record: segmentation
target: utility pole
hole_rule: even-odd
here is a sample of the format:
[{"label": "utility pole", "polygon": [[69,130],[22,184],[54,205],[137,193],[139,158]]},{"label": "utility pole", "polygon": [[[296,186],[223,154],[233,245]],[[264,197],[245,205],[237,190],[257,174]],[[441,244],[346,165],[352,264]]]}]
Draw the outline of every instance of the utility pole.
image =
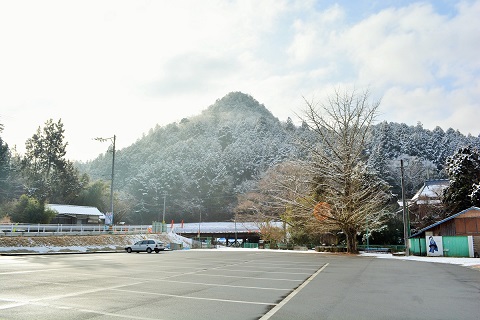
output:
[{"label": "utility pole", "polygon": [[198,236],[200,242],[201,227],[201,209],[199,209],[199,221],[198,232]]},{"label": "utility pole", "polygon": [[154,197],[157,213],[158,211],[157,219],[157,223],[160,222],[160,214],[159,205],[158,190],[156,185],[155,187],[155,199]]},{"label": "utility pole", "polygon": [[366,216],[366,244],[368,250],[369,248],[369,235],[368,220],[368,216]]},{"label": "utility pole", "polygon": [[408,240],[410,235],[410,225],[408,209],[406,204],[405,195],[404,171],[404,167],[403,160],[400,160],[401,168],[401,180],[402,196],[403,216],[404,228],[404,232],[405,252],[408,257],[409,255],[409,244]]},{"label": "utility pole", "polygon": [[164,230],[165,220],[165,209],[166,197],[166,193],[164,193],[163,198],[164,202],[163,200],[163,210],[162,225],[162,234]]},{"label": "utility pole", "polygon": [[114,212],[113,196],[114,178],[114,174],[115,156],[116,148],[115,150],[116,136],[115,134],[113,137],[107,138],[97,138],[93,139],[101,142],[110,141],[112,142],[112,161],[111,182],[110,199],[111,219],[111,223],[113,226]]},{"label": "utility pole", "polygon": [[235,213],[234,223],[235,231],[235,241],[234,243],[236,248],[238,245],[237,229],[236,219],[237,217],[237,213]]}]

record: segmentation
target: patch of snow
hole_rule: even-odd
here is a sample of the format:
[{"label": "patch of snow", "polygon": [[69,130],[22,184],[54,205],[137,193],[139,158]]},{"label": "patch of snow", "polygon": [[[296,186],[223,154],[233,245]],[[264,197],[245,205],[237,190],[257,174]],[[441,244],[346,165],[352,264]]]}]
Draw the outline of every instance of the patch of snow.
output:
[{"label": "patch of snow", "polygon": [[374,257],[382,259],[394,259],[410,261],[417,261],[435,263],[453,264],[465,266],[469,267],[474,266],[480,266],[480,259],[476,258],[468,258],[446,257],[434,257],[412,256],[395,256],[391,254],[375,253],[361,253],[360,256],[365,256]]}]

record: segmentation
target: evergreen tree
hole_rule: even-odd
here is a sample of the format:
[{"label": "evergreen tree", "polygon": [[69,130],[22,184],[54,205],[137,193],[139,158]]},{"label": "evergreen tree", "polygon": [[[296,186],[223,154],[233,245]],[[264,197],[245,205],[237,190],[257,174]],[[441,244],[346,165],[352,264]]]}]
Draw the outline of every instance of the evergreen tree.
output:
[{"label": "evergreen tree", "polygon": [[390,160],[394,155],[398,153],[393,144],[392,130],[390,125],[386,122],[383,122],[376,127],[372,129],[372,138],[369,144],[369,151],[368,163],[369,167],[376,171],[381,178],[394,186],[394,176],[391,171]]},{"label": "evergreen tree", "polygon": [[25,223],[37,223],[48,224],[53,218],[56,214],[56,212],[45,207],[45,204],[41,202],[34,198],[22,195],[14,207],[14,209],[11,215],[12,222]]},{"label": "evergreen tree", "polygon": [[110,198],[110,186],[106,182],[98,180],[92,183],[88,183],[88,178],[84,175],[84,179],[87,184],[85,188],[83,188],[76,200],[75,204],[79,205],[90,206],[98,208],[102,212],[108,212],[110,209],[109,196]]},{"label": "evergreen tree", "polygon": [[428,138],[426,129],[425,131],[422,124],[419,121],[416,126],[412,128],[410,137],[408,138],[409,143],[409,147],[407,153],[412,156],[423,157],[427,154],[431,154],[427,149],[426,151],[426,146],[428,146],[428,141],[427,143]]},{"label": "evergreen tree", "polygon": [[436,164],[437,169],[441,169],[446,160],[449,155],[443,145],[442,145],[444,140],[445,134],[442,128],[436,126],[432,132],[427,145],[428,153],[432,162]]},{"label": "evergreen tree", "polygon": [[[0,136],[0,206],[7,205],[13,199],[18,197],[24,193],[23,184],[20,174],[21,167],[19,157],[16,153],[12,153],[7,143],[6,144]],[[3,127],[2,127],[0,123],[0,132]],[[6,213],[8,210],[3,211]]]},{"label": "evergreen tree", "polygon": [[452,156],[447,159],[446,170],[450,180],[450,186],[445,190],[443,200],[446,205],[448,211],[453,214],[473,206],[479,206],[478,187],[480,183],[480,155],[477,149],[475,149],[469,146],[461,148]]},{"label": "evergreen tree", "polygon": [[0,136],[0,204],[9,199],[9,194],[8,190],[10,189],[9,179],[10,173],[10,152],[7,144],[3,142],[2,138]]},{"label": "evergreen tree", "polygon": [[28,194],[35,197],[42,203],[48,201],[51,203],[72,203],[84,185],[78,178],[79,173],[72,163],[65,159],[67,143],[64,140],[64,129],[61,119],[56,123],[49,119],[42,130],[39,126],[37,132],[30,138],[26,141],[26,153],[22,160],[23,173],[26,179]]},{"label": "evergreen tree", "polygon": [[88,179],[86,175],[80,176],[78,169],[74,166],[72,162],[66,161],[64,166],[63,166],[62,170],[56,170],[52,173],[51,178],[51,193],[48,200],[52,203],[69,204],[73,204],[78,202],[77,198],[88,183]]}]

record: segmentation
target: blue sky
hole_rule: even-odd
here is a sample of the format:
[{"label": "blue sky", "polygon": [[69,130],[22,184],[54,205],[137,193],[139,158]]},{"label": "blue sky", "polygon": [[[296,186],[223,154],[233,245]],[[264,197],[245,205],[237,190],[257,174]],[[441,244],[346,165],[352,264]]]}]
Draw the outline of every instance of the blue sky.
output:
[{"label": "blue sky", "polygon": [[67,157],[73,160],[90,160],[107,148],[92,138],[117,135],[118,148],[127,147],[156,125],[164,125],[197,114],[232,90],[250,94],[282,121],[289,117],[297,122],[305,107],[303,98],[321,101],[336,89],[370,90],[373,98],[382,100],[379,119],[415,125],[420,121],[427,130],[439,126],[446,130],[451,127],[465,134],[479,135],[480,67],[480,1],[310,1],[254,0],[222,1],[6,1],[0,2],[0,121],[5,127],[0,137],[23,153],[25,141],[50,118],[64,122],[68,142]]}]

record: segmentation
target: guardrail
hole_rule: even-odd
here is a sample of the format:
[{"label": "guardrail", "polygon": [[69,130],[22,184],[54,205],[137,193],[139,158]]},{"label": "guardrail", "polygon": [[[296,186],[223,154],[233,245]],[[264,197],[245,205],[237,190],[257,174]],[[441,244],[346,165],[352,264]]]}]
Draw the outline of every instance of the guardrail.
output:
[{"label": "guardrail", "polygon": [[406,250],[404,245],[368,245],[370,246],[363,245],[359,245],[357,246],[358,250],[368,252],[374,252],[393,253],[402,251]]},{"label": "guardrail", "polygon": [[110,234],[131,234],[152,233],[152,225],[116,225],[112,226],[104,225],[81,225],[51,224],[0,224],[0,236],[36,236],[59,235],[87,235]]}]

